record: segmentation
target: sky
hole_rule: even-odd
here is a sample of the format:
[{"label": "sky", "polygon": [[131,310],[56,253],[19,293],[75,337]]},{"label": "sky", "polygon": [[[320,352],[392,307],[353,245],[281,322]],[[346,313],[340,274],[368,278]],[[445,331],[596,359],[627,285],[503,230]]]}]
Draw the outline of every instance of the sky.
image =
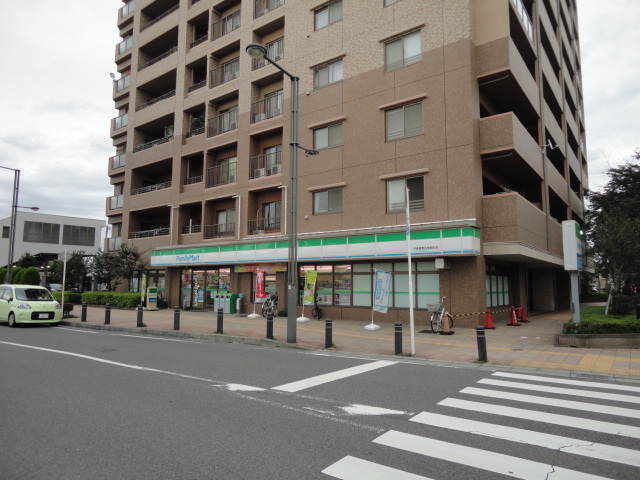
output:
[{"label": "sky", "polygon": [[[27,2],[0,0],[0,57],[3,63],[0,78],[0,167],[20,170],[19,206],[38,206],[41,213],[104,219],[106,198],[114,194],[107,175],[109,157],[116,154],[110,138],[110,121],[117,116],[112,99],[112,81],[108,73],[115,72],[114,53],[118,42],[117,13],[123,2],[116,0],[67,0],[63,4],[49,0],[31,0]],[[637,50],[640,40],[640,0],[578,0],[589,176],[589,188],[596,189],[607,183],[606,169],[624,162],[640,144],[640,55]],[[0,218],[10,214],[14,179],[13,170],[0,169]]]}]

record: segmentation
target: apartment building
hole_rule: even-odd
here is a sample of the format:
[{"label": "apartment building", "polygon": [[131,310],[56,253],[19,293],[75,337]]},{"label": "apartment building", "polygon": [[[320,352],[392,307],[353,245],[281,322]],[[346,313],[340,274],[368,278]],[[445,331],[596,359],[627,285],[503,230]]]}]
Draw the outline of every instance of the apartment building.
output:
[{"label": "apartment building", "polygon": [[[130,0],[117,13],[122,42],[116,46],[113,97],[118,114],[110,127],[115,151],[108,172],[115,193],[106,201],[107,220],[113,228],[107,247],[113,250],[125,241],[147,254],[150,278],[171,305],[209,309],[218,290],[241,293],[251,309],[257,270],[265,271],[267,291],[278,291],[283,306],[287,271],[290,156],[291,79],[264,59],[252,59],[244,50],[251,42],[265,45],[269,58],[300,79],[298,102],[299,143],[320,153],[307,157],[301,152],[297,165],[298,274],[302,284],[306,270],[318,270],[317,294],[327,317],[370,320],[375,269],[393,273],[389,312],[379,321],[408,321],[409,303],[408,250],[412,259],[413,304],[420,311],[446,294],[446,307],[455,315],[523,304],[533,310],[551,310],[569,303],[569,276],[562,270],[562,220],[583,221],[583,192],[588,184],[576,2],[570,0]],[[472,326],[484,322],[484,314],[457,318],[456,325]],[[411,241],[406,245],[406,202],[409,208]]]}]

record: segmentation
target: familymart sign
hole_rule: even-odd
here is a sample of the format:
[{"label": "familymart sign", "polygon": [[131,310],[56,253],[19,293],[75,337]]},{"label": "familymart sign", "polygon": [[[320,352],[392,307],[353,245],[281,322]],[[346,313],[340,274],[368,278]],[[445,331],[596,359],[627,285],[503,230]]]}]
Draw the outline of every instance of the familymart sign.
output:
[{"label": "familymart sign", "polygon": [[[313,261],[354,260],[402,258],[407,256],[406,233],[398,233],[334,237],[319,239],[302,239],[298,241],[298,261]],[[282,262],[287,260],[288,252],[288,242],[276,242],[238,244],[180,249],[159,250],[151,252],[151,265],[155,267],[220,264],[232,264],[256,262]],[[411,232],[410,241],[412,257],[450,256],[473,256],[480,255],[480,230],[472,227]]]}]

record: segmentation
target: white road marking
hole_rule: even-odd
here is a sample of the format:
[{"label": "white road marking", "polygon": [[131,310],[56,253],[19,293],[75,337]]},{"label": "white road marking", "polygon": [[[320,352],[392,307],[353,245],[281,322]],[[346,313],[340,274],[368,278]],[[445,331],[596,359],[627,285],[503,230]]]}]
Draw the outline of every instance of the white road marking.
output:
[{"label": "white road marking", "polygon": [[521,374],[517,374],[504,372],[496,372],[491,375],[501,377],[535,381],[550,383],[555,383],[565,385],[583,386],[595,388],[600,388],[614,390],[619,390],[640,393],[640,387],[608,383],[574,380],[562,378],[537,376]]},{"label": "white road marking", "polygon": [[523,409],[499,405],[480,402],[474,402],[452,398],[447,398],[437,404],[439,405],[488,414],[498,415],[559,425],[593,431],[625,437],[636,438],[640,438],[640,427],[633,426],[589,419],[584,419],[575,417],[532,410]]},{"label": "white road marking", "polygon": [[279,386],[272,388],[275,390],[290,392],[295,392],[345,378],[374,370],[396,364],[398,362],[392,361],[377,361],[375,362],[369,363],[321,375]]},{"label": "white road marking", "polygon": [[322,473],[343,480],[430,480],[429,478],[417,475],[374,463],[350,456],[347,456],[323,470]]},{"label": "white road marking", "polygon": [[548,478],[556,480],[606,480],[606,477],[602,477],[528,460],[460,445],[391,430],[372,441],[379,444],[467,466],[480,469],[523,480],[538,480]]},{"label": "white road marking", "polygon": [[338,407],[350,415],[371,415],[375,416],[380,415],[404,415],[409,413],[407,412],[394,410],[378,407],[356,404],[351,405]]},{"label": "white road marking", "polygon": [[509,400],[531,403],[556,407],[573,409],[605,414],[606,415],[614,415],[632,418],[640,418],[640,411],[636,410],[612,406],[565,400],[555,398],[551,398],[493,390],[481,389],[473,387],[465,387],[460,393],[483,396],[491,398],[499,398]]},{"label": "white road marking", "polygon": [[476,421],[426,412],[422,412],[409,420],[427,425],[478,435],[547,448],[563,452],[639,467],[640,463],[640,454],[635,450],[576,439],[528,430]]},{"label": "white road marking", "polygon": [[640,403],[640,396],[626,395],[594,391],[590,391],[556,387],[529,384],[525,383],[504,381],[489,378],[479,380],[478,383],[513,388],[517,388],[527,390],[533,390],[537,392],[542,392],[585,397],[612,401],[634,403]]}]

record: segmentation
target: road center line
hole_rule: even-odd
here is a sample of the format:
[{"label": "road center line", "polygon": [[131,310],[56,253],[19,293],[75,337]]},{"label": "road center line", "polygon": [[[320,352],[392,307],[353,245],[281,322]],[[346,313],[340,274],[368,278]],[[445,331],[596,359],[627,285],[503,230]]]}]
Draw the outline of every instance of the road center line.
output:
[{"label": "road center line", "polygon": [[291,393],[323,384],[357,375],[399,363],[395,361],[377,361],[375,362],[369,363],[321,375],[298,381],[271,388],[274,390],[286,391]]}]

